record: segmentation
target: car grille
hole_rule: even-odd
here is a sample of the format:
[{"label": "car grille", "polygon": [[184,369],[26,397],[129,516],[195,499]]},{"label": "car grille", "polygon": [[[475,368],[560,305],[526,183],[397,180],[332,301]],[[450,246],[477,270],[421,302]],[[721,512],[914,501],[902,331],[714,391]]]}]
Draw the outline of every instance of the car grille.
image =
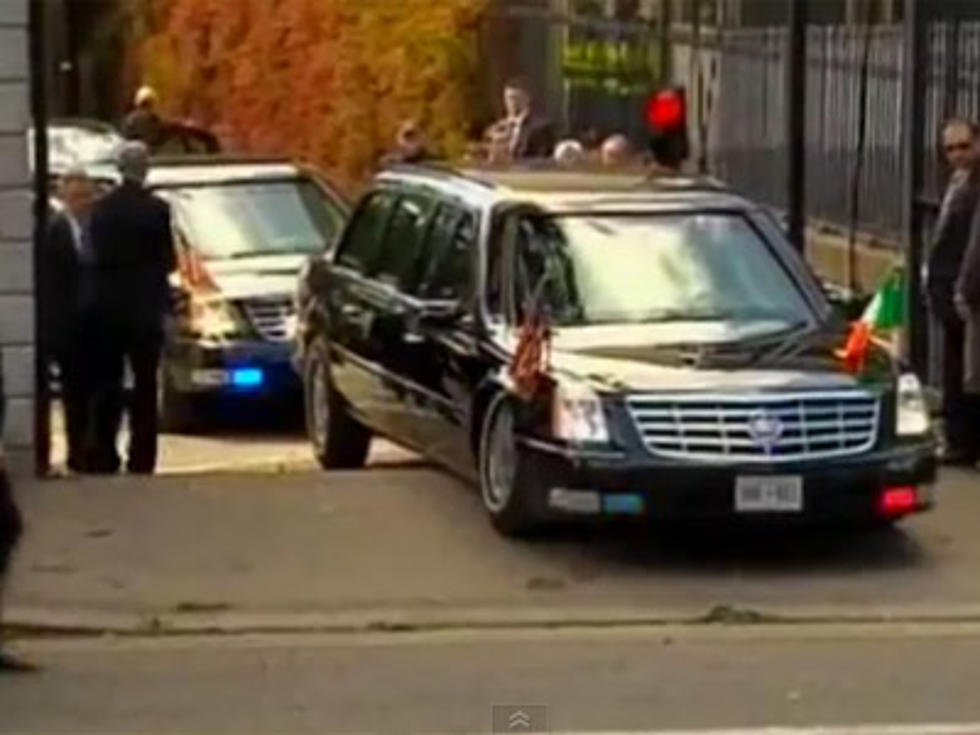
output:
[{"label": "car grille", "polygon": [[244,314],[258,334],[267,341],[286,341],[292,337],[290,326],[294,312],[294,307],[292,301],[289,297],[268,297],[247,299],[240,302]]},{"label": "car grille", "polygon": [[770,463],[829,458],[859,454],[872,449],[878,434],[881,399],[864,391],[830,392],[762,395],[644,394],[627,397],[627,407],[648,450],[657,455],[672,458],[722,462],[730,461]]}]

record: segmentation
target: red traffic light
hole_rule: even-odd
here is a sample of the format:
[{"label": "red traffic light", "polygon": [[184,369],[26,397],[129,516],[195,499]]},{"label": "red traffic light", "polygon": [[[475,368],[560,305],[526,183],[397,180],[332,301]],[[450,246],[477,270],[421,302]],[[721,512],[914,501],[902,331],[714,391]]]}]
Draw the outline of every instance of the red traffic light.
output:
[{"label": "red traffic light", "polygon": [[675,88],[657,92],[649,101],[647,105],[647,122],[652,129],[660,131],[668,131],[686,127],[686,106],[683,93]]}]

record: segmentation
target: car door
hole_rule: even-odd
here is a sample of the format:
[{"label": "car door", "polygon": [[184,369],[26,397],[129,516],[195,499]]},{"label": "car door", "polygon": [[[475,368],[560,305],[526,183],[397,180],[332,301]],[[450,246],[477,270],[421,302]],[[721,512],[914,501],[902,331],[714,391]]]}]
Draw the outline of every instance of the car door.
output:
[{"label": "car door", "polygon": [[350,406],[352,413],[368,425],[379,431],[389,431],[386,421],[386,396],[381,384],[381,363],[384,350],[376,322],[388,312],[393,296],[392,289],[374,278],[382,253],[385,235],[397,198],[393,191],[379,190],[368,195],[359,205],[343,235],[322,282],[314,285],[318,297],[325,305],[333,384]]},{"label": "car door", "polygon": [[423,268],[416,293],[419,315],[414,324],[415,358],[410,364],[412,382],[417,388],[416,410],[418,423],[426,427],[425,452],[461,472],[469,472],[472,468],[469,440],[469,417],[474,389],[486,369],[478,358],[473,307],[476,293],[477,253],[479,218],[473,211],[454,203],[443,203],[435,214],[428,232]]},{"label": "car door", "polygon": [[422,251],[435,207],[435,199],[423,190],[401,190],[393,208],[391,217],[385,232],[382,250],[373,278],[389,297],[384,311],[377,314],[374,330],[379,353],[378,369],[385,424],[394,437],[419,450],[425,450],[426,427],[420,419],[425,419],[419,403],[423,393],[413,378],[419,371],[420,360],[424,360],[424,339],[418,330],[419,303],[415,295],[422,268]]}]

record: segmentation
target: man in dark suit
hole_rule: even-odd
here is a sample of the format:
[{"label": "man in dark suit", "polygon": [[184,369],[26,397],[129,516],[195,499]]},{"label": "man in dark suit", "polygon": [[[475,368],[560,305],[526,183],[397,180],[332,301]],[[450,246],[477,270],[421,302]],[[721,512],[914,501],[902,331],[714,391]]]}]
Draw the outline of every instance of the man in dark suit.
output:
[{"label": "man in dark suit", "polygon": [[130,441],[127,468],[130,473],[149,474],[155,470],[157,450],[157,374],[163,341],[163,322],[170,305],[168,276],[176,267],[169,205],[144,187],[149,168],[149,149],[141,142],[129,142],[121,148],[118,167],[124,181],[96,205],[91,215],[90,232],[95,259],[95,309],[99,346],[99,387],[96,414],[97,472],[111,473],[118,470],[120,463],[116,443],[121,416],[123,367],[128,363],[134,382],[129,411]]},{"label": "man in dark suit", "polygon": [[510,156],[513,160],[532,158],[548,159],[552,156],[555,145],[555,133],[553,124],[546,118],[534,114],[532,107],[532,97],[527,84],[518,79],[512,79],[506,83],[503,96],[505,116],[493,127],[507,137]]},{"label": "man in dark suit", "polygon": [[67,466],[76,473],[89,470],[91,445],[92,413],[91,325],[92,289],[92,254],[88,236],[88,217],[96,194],[93,184],[83,169],[72,169],[62,176],[59,196],[64,209],[52,216],[49,223],[44,252],[45,261],[42,304],[44,309],[41,337],[48,341],[49,352],[59,367],[68,451]]},{"label": "man in dark suit", "polygon": [[974,464],[980,457],[980,408],[975,397],[964,392],[964,370],[965,324],[955,305],[955,291],[980,194],[980,175],[977,127],[966,120],[953,119],[944,125],[942,136],[945,155],[953,171],[942,202],[927,263],[926,288],[930,308],[943,325],[944,339],[943,403],[946,437],[946,462],[953,464]]}]

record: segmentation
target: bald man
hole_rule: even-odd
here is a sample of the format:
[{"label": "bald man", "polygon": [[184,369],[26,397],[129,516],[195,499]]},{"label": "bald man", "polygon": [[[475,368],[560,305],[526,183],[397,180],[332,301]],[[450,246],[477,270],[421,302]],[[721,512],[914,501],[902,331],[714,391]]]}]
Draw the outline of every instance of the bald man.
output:
[{"label": "bald man", "polygon": [[626,166],[633,162],[633,153],[632,146],[627,137],[621,134],[616,134],[608,137],[603,143],[600,154],[602,166],[610,168],[616,168]]}]

